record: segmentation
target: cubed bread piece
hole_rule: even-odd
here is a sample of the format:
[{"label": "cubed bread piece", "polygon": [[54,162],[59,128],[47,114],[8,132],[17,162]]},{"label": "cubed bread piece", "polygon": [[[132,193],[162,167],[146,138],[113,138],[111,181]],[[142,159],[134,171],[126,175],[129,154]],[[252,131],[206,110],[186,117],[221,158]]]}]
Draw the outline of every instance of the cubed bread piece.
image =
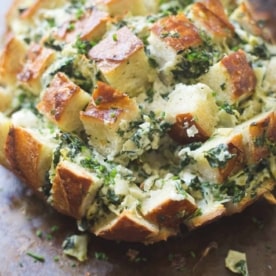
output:
[{"label": "cubed bread piece", "polygon": [[167,183],[162,189],[158,190],[154,190],[149,192],[149,196],[142,202],[141,206],[141,210],[143,215],[146,219],[159,225],[168,227],[178,229],[180,222],[182,222],[183,218],[188,216],[195,211],[197,207],[194,200],[190,195],[186,193],[184,194],[177,191],[175,185],[171,183]]},{"label": "cubed bread piece", "polygon": [[[106,31],[106,27],[109,17],[107,13],[103,11],[100,11],[96,9],[92,9],[84,14],[78,21],[73,20],[65,23],[57,30],[56,36],[69,42],[73,42],[79,39],[89,41],[98,41],[103,36]],[[72,29],[69,27],[73,25],[75,27]]]},{"label": "cubed bread piece", "polygon": [[118,132],[121,127],[127,129],[128,125],[139,116],[139,109],[134,99],[129,98],[128,96],[102,82],[98,82],[98,84],[92,95],[92,99],[85,111],[81,112],[80,118],[84,126],[86,132],[89,137],[90,144],[105,156],[115,156],[121,149],[124,141]]},{"label": "cubed bread piece", "polygon": [[7,168],[9,168],[9,165],[6,159],[5,151],[5,147],[9,131],[10,127],[11,127],[11,123],[10,119],[6,117],[1,113],[0,114],[0,164],[6,167]]},{"label": "cubed bread piece", "polygon": [[51,198],[51,203],[56,210],[64,214],[75,218],[80,219],[85,216],[87,210],[89,206],[93,201],[100,185],[99,179],[93,174],[88,172],[83,168],[71,162],[67,161],[63,161],[58,164],[56,168],[55,175],[52,181]]},{"label": "cubed bread piece", "polygon": [[109,35],[90,50],[89,55],[92,60],[95,60],[98,67],[106,81],[113,87],[127,94],[132,97],[147,90],[152,77],[152,69],[149,64],[144,49],[143,42],[130,31],[127,27],[123,27],[116,32]]},{"label": "cubed bread piece", "polygon": [[215,202],[209,206],[203,206],[205,207],[198,209],[200,210],[198,214],[193,215],[189,218],[184,221],[184,224],[188,227],[189,231],[194,229],[210,223],[216,220],[225,215],[226,211],[226,209],[222,204]]},{"label": "cubed bread piece", "polygon": [[253,18],[251,13],[247,5],[243,2],[241,2],[231,15],[231,19],[238,23],[248,32],[249,32],[254,35],[258,36],[262,35],[262,29]]},{"label": "cubed bread piece", "polygon": [[182,14],[177,14],[179,15],[175,15],[163,18],[154,23],[151,29],[151,33],[148,40],[150,45],[149,48],[150,54],[154,59],[158,63],[162,70],[173,67],[179,62],[178,58],[178,54],[183,51],[191,47],[195,47],[199,46],[202,42],[197,28]]},{"label": "cubed bread piece", "polygon": [[191,156],[196,161],[191,163],[191,168],[204,178],[212,183],[222,183],[230,176],[234,174],[243,169],[245,165],[246,161],[245,151],[243,141],[243,135],[240,133],[233,133],[229,130],[222,134],[215,135],[214,138],[210,139],[206,142],[199,148],[194,151]]},{"label": "cubed bread piece", "polygon": [[63,73],[59,72],[54,77],[50,85],[45,91],[40,102],[38,103],[37,107],[39,111],[47,117],[61,129],[68,132],[73,131],[79,129],[82,125],[79,116],[81,110],[83,110],[90,100],[90,95],[84,92],[81,88],[75,84]]},{"label": "cubed bread piece", "polygon": [[20,127],[13,126],[10,127],[5,147],[5,154],[8,162],[11,169],[14,173],[40,196],[44,197],[42,189],[46,181],[46,174],[50,168],[52,159],[53,148],[52,144],[43,137],[33,131],[25,129]]},{"label": "cubed bread piece", "polygon": [[218,42],[230,38],[234,35],[234,28],[225,13],[224,8],[220,1],[221,0],[202,0],[204,1],[194,3],[190,8],[188,17],[194,23],[196,27],[205,31],[207,35],[211,36],[213,40]]},{"label": "cubed bread piece", "polygon": [[208,85],[216,94],[217,100],[222,103],[236,104],[245,99],[249,97],[254,93],[256,86],[257,80],[254,72],[250,64],[247,60],[246,54],[241,50],[237,50],[239,51],[233,53],[226,56],[219,62],[211,67],[208,73],[207,73],[200,78],[200,81]]},{"label": "cubed bread piece", "polygon": [[12,36],[10,36],[7,40],[1,53],[0,58],[0,84],[6,84],[13,85],[16,83],[17,75],[20,71],[22,68],[24,63],[24,59],[27,51],[26,44],[17,38]]},{"label": "cubed bread piece", "polygon": [[18,81],[30,91],[38,96],[41,91],[42,86],[41,81],[42,76],[45,71],[55,58],[55,52],[49,48],[45,48],[38,44],[34,44],[29,47],[22,70],[18,71],[17,77]]},{"label": "cubed bread piece", "polygon": [[276,116],[275,112],[267,112],[256,117],[238,126],[237,130],[242,132],[244,137],[244,142],[245,146],[247,163],[250,164],[255,164],[261,161],[266,159],[271,152],[271,148],[275,148],[276,138]]},{"label": "cubed bread piece", "polygon": [[132,212],[125,210],[118,217],[113,215],[104,219],[94,226],[93,226],[91,230],[95,235],[106,239],[131,242],[135,242],[150,243],[155,241],[166,240],[167,238],[175,233],[173,232],[161,230],[155,225],[140,217]]},{"label": "cubed bread piece", "polygon": [[166,120],[173,124],[169,133],[174,140],[181,144],[186,144],[191,142],[204,141],[211,136],[217,123],[218,108],[216,104],[215,99],[211,90],[208,86],[198,83],[200,84],[192,85],[177,84],[173,92],[168,97],[168,102],[165,109],[166,116]]},{"label": "cubed bread piece", "polygon": [[158,1],[156,0],[147,0],[149,1],[141,0],[131,0],[133,1],[125,0],[90,0],[90,2],[94,3],[98,7],[106,11],[112,16],[122,16],[125,14],[130,13],[133,15],[145,15],[158,10],[157,9]]}]

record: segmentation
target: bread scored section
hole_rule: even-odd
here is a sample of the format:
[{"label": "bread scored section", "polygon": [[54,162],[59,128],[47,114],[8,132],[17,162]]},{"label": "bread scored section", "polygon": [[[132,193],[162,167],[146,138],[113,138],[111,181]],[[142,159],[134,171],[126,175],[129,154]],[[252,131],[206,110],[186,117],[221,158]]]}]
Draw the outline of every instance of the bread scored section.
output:
[{"label": "bread scored section", "polygon": [[220,103],[237,104],[253,95],[256,89],[257,79],[254,71],[247,57],[246,53],[242,50],[238,50],[222,58],[219,62],[215,64],[210,68],[209,72],[201,76],[200,79],[201,82],[206,84],[215,91],[217,100]]},{"label": "bread scored section", "polygon": [[82,167],[70,161],[64,160],[57,165],[55,175],[52,180],[51,198],[50,201],[53,207],[59,212],[64,214],[75,218],[79,220],[84,217],[89,206],[93,201],[96,195],[96,193],[101,184],[101,183],[95,174],[89,172]]},{"label": "bread scored section", "polygon": [[230,22],[228,17],[225,12],[224,8],[220,0],[202,0],[204,1],[199,1],[191,5],[188,12],[188,17],[195,25],[199,29],[204,31],[207,35],[211,37],[214,42],[221,43],[227,39],[231,39],[234,35],[234,26]]},{"label": "bread scored section", "polygon": [[148,59],[145,53],[143,42],[125,26],[117,31],[108,35],[89,51],[89,57],[96,62],[97,66],[106,82],[116,89],[128,94],[131,97],[135,96],[142,92],[145,92],[148,88],[153,79],[154,75],[153,71],[149,64]]},{"label": "bread scored section", "polygon": [[[198,30],[188,19],[184,14],[180,13],[180,14],[162,18],[153,24],[150,35],[148,39],[149,44],[148,49],[150,57],[157,62],[159,70],[162,74],[162,78],[168,83],[172,82],[175,74],[176,68],[179,65],[184,66],[183,71],[183,78],[188,78],[196,76],[198,73],[195,64],[195,59],[193,64],[190,63],[188,56],[192,52],[197,50],[203,43]],[[199,63],[199,67],[201,67]]]},{"label": "bread scored section", "polygon": [[5,155],[7,159],[10,169],[22,180],[40,196],[44,198],[45,196],[43,190],[45,186],[46,182],[46,175],[49,170],[51,166],[52,159],[52,155],[55,147],[55,144],[46,138],[42,134],[37,131],[31,129],[27,129],[16,125],[12,125],[9,129],[8,135],[6,140],[5,149]]},{"label": "bread scored section", "polygon": [[96,148],[102,155],[113,157],[121,151],[124,141],[123,137],[118,133],[120,129],[128,129],[131,122],[137,120],[140,114],[138,106],[133,98],[132,100],[128,95],[121,92],[102,82],[98,82],[97,87],[93,92],[91,101],[84,111],[80,112],[80,118],[84,126],[86,132],[89,137],[90,144]]},{"label": "bread scored section", "polygon": [[41,101],[37,105],[38,110],[43,114],[51,121],[55,124],[62,130],[70,132],[81,128],[81,122],[79,116],[80,111],[83,110],[88,103],[90,99],[90,95],[84,91],[77,85],[73,82],[63,73],[59,72],[54,77],[50,84],[43,93]]}]

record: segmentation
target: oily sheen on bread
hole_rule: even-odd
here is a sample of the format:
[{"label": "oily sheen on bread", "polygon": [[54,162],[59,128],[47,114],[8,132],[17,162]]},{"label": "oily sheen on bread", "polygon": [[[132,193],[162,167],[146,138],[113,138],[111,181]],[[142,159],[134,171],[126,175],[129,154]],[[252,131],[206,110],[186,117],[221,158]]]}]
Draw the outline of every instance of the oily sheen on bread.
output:
[{"label": "oily sheen on bread", "polygon": [[81,231],[87,231],[106,239],[147,243],[157,242],[178,234],[181,224],[192,230],[224,216],[240,212],[261,197],[275,204],[274,194],[276,171],[276,82],[275,75],[276,65],[274,40],[265,23],[260,21],[261,14],[250,1],[226,0],[176,1],[142,0],[88,0],[22,1],[14,0],[6,16],[7,27],[0,58],[0,164],[12,171],[44,200],[60,213],[75,218]]}]

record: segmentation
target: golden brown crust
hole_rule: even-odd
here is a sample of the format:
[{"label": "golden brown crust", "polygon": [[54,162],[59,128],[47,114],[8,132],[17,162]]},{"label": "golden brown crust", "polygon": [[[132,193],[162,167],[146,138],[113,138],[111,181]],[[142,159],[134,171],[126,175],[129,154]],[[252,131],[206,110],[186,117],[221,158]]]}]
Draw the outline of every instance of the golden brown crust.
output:
[{"label": "golden brown crust", "polygon": [[22,180],[28,185],[37,193],[41,196],[44,196],[41,189],[45,181],[46,177],[46,173],[51,168],[52,149],[48,147],[48,145],[44,144],[31,133],[25,129],[20,127],[12,126],[9,131],[5,148],[5,152],[7,160],[12,171]]},{"label": "golden brown crust", "polygon": [[56,174],[52,182],[52,187],[51,191],[52,201],[51,201],[54,208],[61,213],[73,217],[77,219],[81,219],[85,214],[85,209],[93,200],[95,196],[96,191],[98,187],[93,176],[87,172],[82,168],[71,164],[65,161],[58,164],[56,170]]},{"label": "golden brown crust", "polygon": [[21,84],[26,85],[30,91],[36,94],[40,92],[41,88],[41,81],[42,75],[47,68],[53,61],[55,57],[55,54],[53,50],[45,48],[38,44],[34,44],[29,47],[26,57],[24,61],[24,65],[21,71],[17,74],[17,78]]},{"label": "golden brown crust", "polygon": [[178,229],[179,225],[183,222],[183,217],[186,217],[195,211],[197,207],[191,201],[187,199],[179,200],[174,200],[170,198],[169,198],[164,202],[162,202],[162,204],[157,206],[149,212],[143,215],[149,221],[151,221],[159,225],[171,228]]},{"label": "golden brown crust", "polygon": [[[169,132],[169,134],[177,143],[182,144],[186,144],[196,142],[202,142],[206,141],[209,137],[196,121],[193,115],[189,113],[185,113],[187,114],[178,114],[176,117],[176,121],[172,126]],[[189,136],[187,130],[191,128],[193,128],[197,129],[197,133],[193,136]]]},{"label": "golden brown crust", "polygon": [[79,112],[86,106],[89,101],[90,97],[87,93],[81,90],[81,88],[74,83],[63,73],[59,72],[54,77],[49,87],[45,91],[41,101],[37,105],[38,110],[56,124],[63,130],[68,131],[72,131],[77,129],[81,127],[81,123],[79,117]]},{"label": "golden brown crust", "polygon": [[27,50],[25,44],[14,36],[10,35],[7,39],[0,57],[0,84],[14,84],[16,81],[17,75],[23,67],[25,55]]},{"label": "golden brown crust", "polygon": [[123,213],[106,224],[102,227],[93,232],[98,236],[106,239],[115,240],[121,240],[131,242],[146,242],[151,240],[151,237],[157,236],[159,232],[158,228],[155,226],[150,224],[145,220],[141,218],[141,219],[135,216],[129,211],[124,211]]},{"label": "golden brown crust", "polygon": [[213,1],[207,0],[209,1],[198,2],[192,5],[191,10],[193,20],[196,26],[206,31],[208,35],[212,36],[215,39],[219,39],[219,40],[228,38],[233,36],[234,32],[234,28],[229,21],[226,16],[220,1]]},{"label": "golden brown crust", "polygon": [[174,49],[178,52],[182,51],[191,47],[199,46],[202,42],[198,30],[183,14],[179,14],[175,16],[166,17],[161,19],[154,24],[151,29],[154,34],[156,35],[168,45]]},{"label": "golden brown crust", "polygon": [[256,87],[257,80],[254,72],[252,68],[247,60],[245,53],[241,50],[236,52],[229,55],[225,57],[220,61],[225,68],[229,76],[232,87],[232,96],[231,96],[234,100],[244,98],[252,95]]},{"label": "golden brown crust", "polygon": [[144,48],[144,46],[141,40],[136,37],[127,27],[123,27],[114,34],[110,35],[90,50],[89,55],[90,58],[96,61],[101,71],[106,72],[111,71],[117,67],[129,58],[138,51]]},{"label": "golden brown crust", "polygon": [[137,112],[137,107],[134,103],[128,96],[106,84],[102,82],[98,82],[97,87],[92,94],[92,98],[90,102],[85,111],[81,112],[81,117],[83,121],[88,120],[88,118],[91,124],[93,120],[97,121],[102,122],[103,125],[108,124],[112,125],[114,124],[123,117],[128,116],[128,113]]}]

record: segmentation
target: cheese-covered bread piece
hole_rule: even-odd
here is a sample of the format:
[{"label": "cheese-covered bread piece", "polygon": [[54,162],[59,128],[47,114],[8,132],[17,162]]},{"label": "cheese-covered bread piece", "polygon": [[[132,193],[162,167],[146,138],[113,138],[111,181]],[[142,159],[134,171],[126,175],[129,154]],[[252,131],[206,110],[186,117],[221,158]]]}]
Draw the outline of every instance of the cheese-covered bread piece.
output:
[{"label": "cheese-covered bread piece", "polygon": [[234,27],[230,22],[226,14],[223,6],[220,0],[203,0],[193,4],[190,8],[188,16],[191,21],[200,29],[205,31],[208,36],[212,37],[213,41],[220,42],[228,38],[233,37],[234,33]]},{"label": "cheese-covered bread piece", "polygon": [[43,135],[38,132],[28,129],[17,126],[11,126],[9,130],[7,140],[5,146],[5,154],[10,167],[13,172],[23,181],[38,194],[44,198],[43,188],[46,183],[46,174],[49,170],[51,166],[53,150],[54,150],[54,145],[49,142]]},{"label": "cheese-covered bread piece", "polygon": [[119,130],[127,130],[130,123],[138,118],[140,113],[137,105],[134,99],[131,99],[128,95],[121,92],[102,82],[98,82],[97,87],[92,94],[92,98],[89,104],[83,112],[81,112],[80,118],[82,122],[89,139],[89,143],[105,156],[113,157],[121,151],[124,140],[122,136],[120,135]]},{"label": "cheese-covered bread piece", "polygon": [[37,105],[38,110],[54,123],[61,129],[65,131],[73,131],[81,128],[80,111],[83,110],[88,103],[90,99],[90,95],[82,90],[82,89],[70,80],[65,74],[61,73],[57,73],[54,77],[50,84],[43,93],[41,101]]},{"label": "cheese-covered bread piece", "polygon": [[160,189],[150,191],[146,199],[142,201],[141,206],[141,210],[144,217],[148,220],[160,225],[172,228],[178,229],[179,225],[183,219],[188,216],[195,211],[197,207],[193,198],[187,193],[184,190],[181,186],[181,183],[172,181],[171,182],[169,178],[165,180],[165,185]]},{"label": "cheese-covered bread piece", "polygon": [[87,210],[89,206],[93,201],[101,183],[95,174],[90,173],[82,167],[79,166],[69,161],[64,160],[60,162],[57,166],[55,170],[55,175],[53,175],[50,201],[53,207],[60,212],[67,215],[75,218],[80,219],[85,216]]},{"label": "cheese-covered bread piece", "polygon": [[199,84],[187,86],[188,85],[178,84],[173,91],[168,97],[168,101],[165,108],[167,119],[172,125],[169,134],[174,140],[181,144],[187,144],[193,142],[205,141],[211,136],[215,129],[218,119],[218,110],[212,90],[207,86],[203,84]]},{"label": "cheese-covered bread piece", "polygon": [[244,167],[246,158],[245,155],[245,151],[243,143],[243,135],[240,133],[231,134],[231,130],[226,129],[219,134],[218,135],[214,134],[214,137],[205,142],[203,146],[197,149],[191,153],[192,159],[195,161],[190,164],[192,171],[199,175],[208,181],[212,183],[223,183],[230,176],[236,173]]},{"label": "cheese-covered bread piece", "polygon": [[211,67],[208,73],[200,77],[200,81],[208,85],[216,94],[218,102],[223,103],[236,104],[249,97],[255,92],[257,81],[256,76],[252,67],[250,64],[244,51],[239,50],[226,56],[220,61],[216,64]]},{"label": "cheese-covered bread piece", "polygon": [[[182,57],[182,52],[189,50],[198,46],[202,44],[202,40],[199,33],[198,29],[186,18],[184,14],[180,13],[180,14],[166,17],[162,18],[153,24],[150,35],[148,39],[149,43],[148,49],[151,57],[157,62],[159,66],[161,71],[166,75],[176,67],[178,63],[183,62]],[[168,76],[168,81],[170,81],[171,76]],[[185,79],[185,72],[183,72],[183,76]]]},{"label": "cheese-covered bread piece", "polygon": [[0,58],[0,84],[6,84],[13,85],[15,84],[17,79],[17,75],[20,71],[22,68],[24,63],[24,59],[27,51],[27,45],[22,41],[16,37],[15,37],[11,35],[7,40],[1,53]]},{"label": "cheese-covered bread piece", "polygon": [[245,146],[245,150],[247,162],[250,166],[252,164],[256,164],[263,160],[267,159],[273,148],[273,146],[276,141],[276,131],[275,133],[276,125],[276,116],[275,111],[270,111],[272,112],[263,113],[240,125],[235,129],[238,131],[242,131],[244,139],[243,142]]},{"label": "cheese-covered bread piece", "polygon": [[153,76],[153,73],[144,50],[144,45],[142,41],[126,27],[124,27],[109,35],[90,50],[89,55],[90,58],[95,61],[105,80],[113,87],[132,97],[146,91],[148,89]]},{"label": "cheese-covered bread piece", "polygon": [[44,73],[50,64],[54,61],[55,57],[55,53],[52,49],[45,48],[38,44],[32,44],[29,48],[25,58],[23,62],[23,66],[21,70],[17,73],[17,79],[21,85],[25,86],[28,90],[35,94],[40,94],[42,88],[42,84],[41,82],[43,73]]}]

